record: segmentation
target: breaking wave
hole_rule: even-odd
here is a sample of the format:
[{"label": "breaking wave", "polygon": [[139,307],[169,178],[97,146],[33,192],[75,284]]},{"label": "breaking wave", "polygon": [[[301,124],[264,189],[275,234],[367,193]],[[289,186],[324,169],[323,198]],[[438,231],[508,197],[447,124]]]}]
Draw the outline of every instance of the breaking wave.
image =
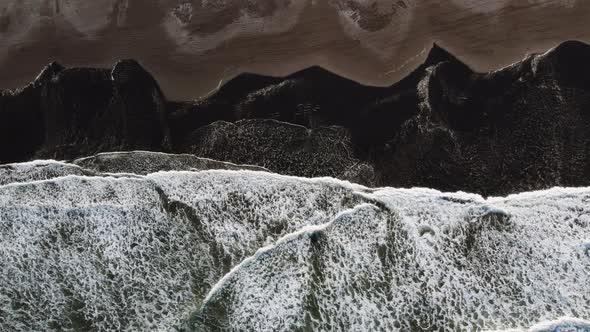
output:
[{"label": "breaking wave", "polygon": [[467,193],[445,193],[428,189],[368,188],[329,178],[307,179],[246,170],[169,171],[144,175],[104,174],[67,163],[47,161],[4,166],[0,172],[0,326],[7,331],[85,330],[234,331],[476,331],[487,330],[536,331],[590,331],[590,295],[590,188],[561,188],[502,197],[485,198]]}]

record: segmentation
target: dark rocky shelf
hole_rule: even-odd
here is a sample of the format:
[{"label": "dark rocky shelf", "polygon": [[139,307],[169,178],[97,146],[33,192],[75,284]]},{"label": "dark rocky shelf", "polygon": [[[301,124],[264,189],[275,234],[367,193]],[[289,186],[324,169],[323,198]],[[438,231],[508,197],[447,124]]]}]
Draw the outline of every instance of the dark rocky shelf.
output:
[{"label": "dark rocky shelf", "polygon": [[590,184],[590,45],[570,40],[545,53],[532,55],[508,67],[486,73],[478,73],[435,44],[425,62],[407,77],[388,87],[370,87],[338,76],[319,67],[312,67],[285,77],[270,77],[252,74],[239,75],[209,96],[192,101],[173,101],[166,99],[154,78],[134,60],[121,60],[112,69],[66,68],[56,63],[49,64],[33,82],[21,89],[0,91],[0,164],[45,158],[71,160],[103,152],[141,150],[183,153],[239,164],[257,165],[279,173],[302,176],[332,176],[372,186],[427,187],[448,191],[462,190],[487,195],[497,195],[560,186],[584,186]]}]

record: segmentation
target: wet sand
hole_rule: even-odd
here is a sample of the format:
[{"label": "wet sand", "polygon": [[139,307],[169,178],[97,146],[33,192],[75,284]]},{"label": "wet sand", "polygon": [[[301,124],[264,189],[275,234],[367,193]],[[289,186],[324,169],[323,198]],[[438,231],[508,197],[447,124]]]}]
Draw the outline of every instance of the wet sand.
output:
[{"label": "wet sand", "polygon": [[[388,1],[378,1],[374,7],[361,8],[343,0],[294,0],[297,4],[284,0],[261,0],[258,5],[250,8],[245,1],[237,0],[234,6],[186,11],[181,0],[102,0],[102,7],[77,7],[66,0],[3,0],[0,6],[0,88],[14,88],[31,81],[44,65],[55,60],[67,66],[110,66],[120,58],[135,58],[154,74],[168,97],[176,99],[191,99],[206,94],[223,82],[244,71],[275,75],[283,75],[311,65],[320,65],[345,76],[373,85],[385,85],[397,81],[423,60],[434,41],[447,48],[478,71],[491,70],[510,64],[529,53],[544,51],[564,40],[575,39],[590,42],[590,1],[506,0],[502,1],[458,0]],[[356,27],[342,23],[347,21],[337,10],[358,9],[352,17],[360,18]],[[243,19],[244,12],[248,14],[252,22]]]}]

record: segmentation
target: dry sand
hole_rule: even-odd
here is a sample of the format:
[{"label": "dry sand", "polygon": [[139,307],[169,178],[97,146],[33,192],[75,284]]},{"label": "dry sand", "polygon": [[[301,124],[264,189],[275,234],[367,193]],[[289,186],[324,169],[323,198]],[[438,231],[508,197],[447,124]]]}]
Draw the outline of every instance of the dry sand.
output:
[{"label": "dry sand", "polygon": [[136,58],[157,78],[168,97],[178,99],[192,99],[203,95],[240,72],[249,71],[274,75],[286,74],[311,65],[320,65],[340,74],[368,84],[385,85],[397,81],[423,60],[434,40],[478,70],[490,70],[508,65],[529,53],[543,51],[568,38],[590,42],[590,1],[580,0],[290,0],[101,0],[85,1],[63,0],[0,0],[0,88],[14,88],[29,82],[47,62],[56,60],[67,66],[111,66],[118,58]]}]

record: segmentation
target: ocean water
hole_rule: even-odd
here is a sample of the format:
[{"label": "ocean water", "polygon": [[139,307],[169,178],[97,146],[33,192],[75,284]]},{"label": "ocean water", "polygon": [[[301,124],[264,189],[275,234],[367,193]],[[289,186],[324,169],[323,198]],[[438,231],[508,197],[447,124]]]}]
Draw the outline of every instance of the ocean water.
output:
[{"label": "ocean water", "polygon": [[307,179],[253,171],[160,172],[143,176],[128,174],[99,174],[62,162],[39,161],[0,167],[0,330],[5,331],[485,331],[590,331],[590,188],[558,188],[503,197],[485,198],[469,193],[444,193],[429,189],[368,188],[330,178]]}]

